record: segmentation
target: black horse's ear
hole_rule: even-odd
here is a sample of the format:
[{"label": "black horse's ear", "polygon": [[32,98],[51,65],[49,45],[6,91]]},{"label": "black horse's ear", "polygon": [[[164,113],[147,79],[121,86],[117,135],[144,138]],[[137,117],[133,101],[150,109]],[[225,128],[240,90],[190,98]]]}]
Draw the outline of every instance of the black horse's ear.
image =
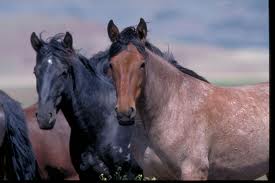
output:
[{"label": "black horse's ear", "polygon": [[146,23],[143,18],[140,18],[140,21],[137,27],[137,31],[138,35],[141,40],[145,40],[147,35],[147,27]]},{"label": "black horse's ear", "polygon": [[42,46],[43,45],[41,41],[35,33],[34,31],[31,35],[30,42],[31,40],[31,44],[33,48],[37,53]]},{"label": "black horse's ear", "polygon": [[118,40],[119,36],[119,30],[115,24],[114,24],[113,20],[110,20],[107,27],[108,35],[111,41],[112,42],[116,42],[114,41]]},{"label": "black horse's ear", "polygon": [[63,42],[65,47],[68,48],[73,49],[73,40],[72,35],[68,32],[66,32]]}]

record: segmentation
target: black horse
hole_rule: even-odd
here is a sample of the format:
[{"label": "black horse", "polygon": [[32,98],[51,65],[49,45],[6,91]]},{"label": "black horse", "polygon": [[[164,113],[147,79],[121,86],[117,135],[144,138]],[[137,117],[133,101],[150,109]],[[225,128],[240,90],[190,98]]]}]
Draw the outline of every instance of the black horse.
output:
[{"label": "black horse", "polygon": [[119,126],[117,121],[115,109],[116,95],[114,87],[111,80],[105,74],[105,63],[107,64],[108,55],[103,52],[100,53],[89,60],[76,51],[73,47],[73,40],[71,34],[67,32],[65,36],[62,34],[58,34],[47,41],[45,41],[34,33],[31,36],[31,43],[37,54],[36,63],[34,70],[36,78],[38,97],[39,95],[39,105],[37,115],[38,122],[41,129],[51,129],[54,127],[56,114],[61,109],[71,128],[70,146],[71,160],[81,179],[94,179],[98,180],[100,175],[103,174],[110,178],[116,179],[116,171],[120,166],[122,169],[122,173],[127,173],[128,178],[132,178],[136,175],[143,172],[136,163],[130,152],[130,138],[133,131],[128,128]]},{"label": "black horse", "polygon": [[5,180],[5,179],[17,181],[28,180],[39,180],[40,177],[37,164],[32,148],[31,144],[28,137],[28,133],[26,125],[24,113],[19,103],[14,100],[5,93],[0,90],[0,180]]}]

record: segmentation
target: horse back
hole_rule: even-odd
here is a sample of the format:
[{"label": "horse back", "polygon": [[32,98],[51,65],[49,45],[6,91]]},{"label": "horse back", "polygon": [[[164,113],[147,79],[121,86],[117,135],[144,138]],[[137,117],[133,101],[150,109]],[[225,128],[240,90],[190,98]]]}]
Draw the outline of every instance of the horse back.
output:
[{"label": "horse back", "polygon": [[206,112],[211,119],[209,120],[212,122],[216,122],[220,124],[222,121],[226,120],[233,123],[233,121],[242,121],[242,122],[255,121],[254,126],[258,124],[257,120],[258,121],[266,121],[269,116],[269,83],[261,83],[257,84],[233,87],[214,87],[211,93],[207,98],[203,107],[204,112]]},{"label": "horse back", "polygon": [[[221,92],[223,89],[225,96],[233,96],[230,98],[235,99],[237,98],[241,101],[239,102],[245,101],[249,99],[252,101],[252,104],[256,104],[258,108],[259,107],[263,106],[266,109],[270,109],[268,108],[269,100],[269,82],[263,82],[261,83],[248,85],[231,87],[226,87],[228,88],[222,87],[220,88]],[[249,103],[246,104],[249,105]]]},{"label": "horse back", "polygon": [[[232,177],[237,176],[242,176],[233,173],[235,168],[247,174],[242,177],[259,177],[268,171],[269,147],[269,83],[261,83],[259,84],[235,87],[216,87],[212,93],[208,98],[205,107],[208,123],[212,136],[210,144],[212,144],[210,148],[212,153],[209,154],[209,159],[212,169],[210,172],[210,177],[218,174],[220,167],[227,167],[230,172],[232,169]],[[260,173],[257,176],[255,172]],[[259,168],[262,171],[258,171]]]}]

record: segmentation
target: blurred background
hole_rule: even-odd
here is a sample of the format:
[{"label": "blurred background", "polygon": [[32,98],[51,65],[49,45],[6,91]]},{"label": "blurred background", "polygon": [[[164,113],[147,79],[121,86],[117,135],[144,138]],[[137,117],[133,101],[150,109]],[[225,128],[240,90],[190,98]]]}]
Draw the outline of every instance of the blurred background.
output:
[{"label": "blurred background", "polygon": [[106,29],[108,21],[112,19],[121,30],[127,26],[134,26],[138,24],[140,17],[144,18],[149,29],[148,40],[164,51],[170,50],[183,66],[193,70],[215,84],[222,86],[230,86],[269,81],[269,31],[268,0],[244,0],[240,1],[232,0],[143,0],[134,1],[118,0],[114,1],[102,0],[49,0],[45,1],[35,0],[1,0],[0,5],[0,88],[19,101],[26,107],[37,100],[33,70],[35,63],[35,53],[30,44],[30,36],[32,32],[40,33],[44,30],[43,37],[47,38],[61,32],[69,31],[73,34],[75,48],[80,49],[85,56],[90,57],[97,52],[108,48],[110,44]]}]

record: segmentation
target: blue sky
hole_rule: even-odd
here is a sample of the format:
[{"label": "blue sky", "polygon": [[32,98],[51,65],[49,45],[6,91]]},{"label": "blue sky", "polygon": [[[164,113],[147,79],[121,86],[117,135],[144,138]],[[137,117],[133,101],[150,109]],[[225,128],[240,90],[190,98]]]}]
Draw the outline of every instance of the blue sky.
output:
[{"label": "blue sky", "polygon": [[154,39],[161,39],[166,42],[172,43],[203,44],[213,45],[226,48],[269,48],[269,33],[268,0],[149,0],[130,1],[120,0],[113,1],[101,0],[83,0],[79,1],[67,0],[54,1],[54,0],[43,1],[35,0],[24,1],[18,0],[2,0],[0,8],[0,16],[19,15],[43,15],[51,18],[60,17],[75,17],[87,21],[95,21],[105,25],[111,18],[121,28],[131,25],[137,24],[140,17],[143,17],[149,24],[149,31],[154,35]]}]

